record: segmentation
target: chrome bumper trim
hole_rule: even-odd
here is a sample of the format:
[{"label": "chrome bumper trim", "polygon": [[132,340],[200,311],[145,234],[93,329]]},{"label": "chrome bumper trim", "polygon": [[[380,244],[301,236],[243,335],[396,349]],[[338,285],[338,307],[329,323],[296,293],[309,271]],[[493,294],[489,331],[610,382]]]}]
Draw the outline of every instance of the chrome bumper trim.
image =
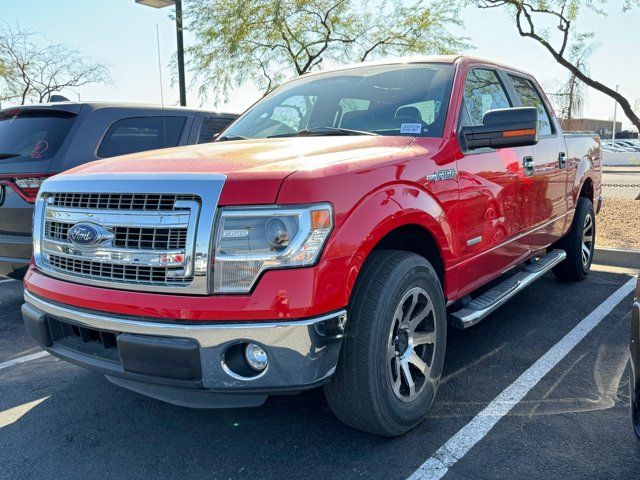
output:
[{"label": "chrome bumper trim", "polygon": [[[52,316],[68,320],[85,327],[122,333],[195,339],[203,348],[217,346],[234,340],[254,340],[267,345],[278,345],[296,349],[304,344],[308,344],[308,329],[316,324],[342,316],[346,319],[346,309],[319,317],[297,321],[274,322],[233,323],[197,325],[191,324],[163,323],[133,320],[125,318],[81,310],[52,303],[34,295],[28,291],[24,289],[24,298],[26,302]],[[304,345],[307,349],[311,345]]]}]

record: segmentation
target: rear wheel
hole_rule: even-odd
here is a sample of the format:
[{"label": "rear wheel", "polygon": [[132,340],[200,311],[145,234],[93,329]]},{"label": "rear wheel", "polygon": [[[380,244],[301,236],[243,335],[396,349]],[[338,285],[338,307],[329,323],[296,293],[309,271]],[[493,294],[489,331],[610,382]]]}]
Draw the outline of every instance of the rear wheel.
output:
[{"label": "rear wheel", "polygon": [[433,401],[442,372],[446,340],[446,316],[443,292],[435,271],[423,257],[412,253],[396,251],[380,251],[373,253],[364,266],[353,294],[341,355],[334,379],[325,388],[325,395],[334,414],[345,423],[357,429],[385,436],[401,435],[416,426],[426,415]]},{"label": "rear wheel", "polygon": [[561,242],[559,246],[567,252],[567,258],[561,263],[552,270],[558,279],[569,281],[579,281],[584,279],[589,273],[593,259],[593,255],[595,247],[596,230],[595,215],[594,209],[591,200],[585,197],[580,197],[577,205],[571,230],[568,234]]}]

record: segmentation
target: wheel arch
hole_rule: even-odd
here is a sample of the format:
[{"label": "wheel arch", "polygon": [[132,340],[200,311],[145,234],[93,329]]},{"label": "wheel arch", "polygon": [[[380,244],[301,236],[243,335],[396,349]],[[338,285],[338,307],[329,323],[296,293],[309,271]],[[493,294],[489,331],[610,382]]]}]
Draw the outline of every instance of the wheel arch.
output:
[{"label": "wheel arch", "polygon": [[352,291],[364,264],[372,252],[384,249],[410,251],[426,258],[435,269],[446,297],[448,290],[453,282],[447,277],[447,266],[452,263],[454,256],[454,238],[455,232],[449,220],[437,200],[428,192],[414,186],[400,184],[385,187],[371,194],[355,207],[338,226],[335,236],[327,247],[327,253],[334,257],[347,257],[347,270],[345,278],[345,300],[350,301]]}]

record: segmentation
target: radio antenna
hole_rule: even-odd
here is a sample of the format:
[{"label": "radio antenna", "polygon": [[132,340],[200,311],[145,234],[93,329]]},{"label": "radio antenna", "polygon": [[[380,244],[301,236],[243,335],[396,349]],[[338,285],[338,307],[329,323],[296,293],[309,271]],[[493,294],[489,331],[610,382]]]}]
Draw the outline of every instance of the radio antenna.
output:
[{"label": "radio antenna", "polygon": [[162,75],[162,68],[161,55],[160,46],[159,31],[159,27],[156,23],[156,34],[157,46],[158,64],[159,78],[160,86],[160,90],[161,104],[163,110],[164,108],[163,84]]},{"label": "radio antenna", "polygon": [[163,91],[162,70],[162,66],[160,46],[159,29],[158,23],[156,25],[156,37],[157,43],[158,65],[161,103],[163,127],[162,128],[163,130],[162,134],[163,142],[162,148],[166,148],[167,146],[166,117],[164,113],[164,98]]}]

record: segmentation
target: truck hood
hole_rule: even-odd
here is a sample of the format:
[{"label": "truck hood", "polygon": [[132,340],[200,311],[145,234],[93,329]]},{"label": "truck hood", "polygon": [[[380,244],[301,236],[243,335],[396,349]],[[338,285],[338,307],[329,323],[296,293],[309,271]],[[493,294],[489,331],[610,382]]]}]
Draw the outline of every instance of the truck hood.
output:
[{"label": "truck hood", "polygon": [[81,175],[103,174],[156,173],[178,174],[183,173],[217,173],[226,175],[227,179],[220,200],[220,205],[263,204],[275,203],[280,186],[286,177],[299,170],[318,170],[319,174],[328,168],[359,159],[391,155],[404,148],[413,141],[413,137],[355,136],[327,136],[323,137],[297,137],[219,142],[138,153],[84,164],[66,172]]}]

